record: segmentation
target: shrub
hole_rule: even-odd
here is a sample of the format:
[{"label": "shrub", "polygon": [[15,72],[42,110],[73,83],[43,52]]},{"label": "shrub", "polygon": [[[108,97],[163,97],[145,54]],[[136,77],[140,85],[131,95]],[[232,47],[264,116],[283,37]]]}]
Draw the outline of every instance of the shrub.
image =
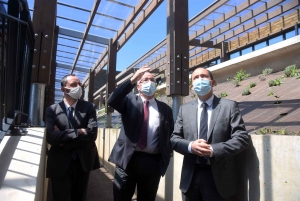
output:
[{"label": "shrub", "polygon": [[227,92],[222,92],[219,94],[218,95],[219,98],[224,97],[226,97],[228,95]]},{"label": "shrub", "polygon": [[251,94],[250,89],[249,85],[245,90],[244,89],[242,95],[245,96],[246,95],[250,95]]},{"label": "shrub", "polygon": [[273,96],[275,93],[273,87],[271,87],[273,88],[269,91],[267,96]]},{"label": "shrub", "polygon": [[240,86],[240,81],[234,79],[231,81],[234,86],[236,87]]},{"label": "shrub", "polygon": [[260,81],[265,81],[266,79],[266,77],[262,75],[257,76],[259,77]]},{"label": "shrub", "polygon": [[269,68],[267,68],[263,70],[262,73],[265,77],[266,76],[272,73],[273,69]]},{"label": "shrub", "polygon": [[242,70],[237,71],[235,77],[234,75],[234,80],[238,80],[239,82],[249,77],[251,75],[249,74],[244,73],[247,71],[240,69]]},{"label": "shrub", "polygon": [[289,65],[291,66],[287,66],[284,71],[284,75],[287,77],[292,77],[296,76],[295,77],[299,75],[299,73],[300,75],[299,70],[296,66],[297,65]]},{"label": "shrub", "polygon": [[250,83],[249,87],[252,88],[256,86],[256,82],[250,82]]},{"label": "shrub", "polygon": [[269,84],[269,87],[276,86],[276,84],[275,80],[270,80],[268,84]]}]

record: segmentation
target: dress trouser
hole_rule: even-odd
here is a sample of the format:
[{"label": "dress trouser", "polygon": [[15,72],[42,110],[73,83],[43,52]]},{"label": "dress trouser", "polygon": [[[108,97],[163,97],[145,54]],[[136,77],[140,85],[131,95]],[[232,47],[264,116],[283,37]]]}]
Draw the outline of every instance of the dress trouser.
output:
[{"label": "dress trouser", "polygon": [[148,154],[141,152],[135,152],[130,160],[126,170],[124,170],[117,166],[116,168],[114,182],[113,186],[114,200],[117,201],[131,201],[136,188],[137,186],[137,201],[154,201],[157,193],[159,182],[161,177],[159,165],[160,154]]},{"label": "dress trouser", "polygon": [[191,183],[189,188],[187,192],[186,193],[182,193],[182,200],[185,201],[224,201],[224,200],[220,195],[216,187],[213,177],[210,165],[196,165]]},{"label": "dress trouser", "polygon": [[89,176],[89,172],[84,172],[81,166],[81,164],[79,159],[78,156],[76,160],[71,160],[71,162],[68,170],[66,174],[61,178],[51,178],[52,188],[53,197],[54,201],[84,201],[86,196],[87,187]]}]

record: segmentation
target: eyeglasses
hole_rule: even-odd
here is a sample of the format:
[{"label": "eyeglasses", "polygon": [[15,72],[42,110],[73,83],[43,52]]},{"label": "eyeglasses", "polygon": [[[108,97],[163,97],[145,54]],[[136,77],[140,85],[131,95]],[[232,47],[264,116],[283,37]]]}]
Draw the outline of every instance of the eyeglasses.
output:
[{"label": "eyeglasses", "polygon": [[155,83],[155,79],[153,78],[148,79],[150,78],[144,78],[146,79],[143,79],[138,82],[139,84],[142,83],[148,83],[150,81]]}]

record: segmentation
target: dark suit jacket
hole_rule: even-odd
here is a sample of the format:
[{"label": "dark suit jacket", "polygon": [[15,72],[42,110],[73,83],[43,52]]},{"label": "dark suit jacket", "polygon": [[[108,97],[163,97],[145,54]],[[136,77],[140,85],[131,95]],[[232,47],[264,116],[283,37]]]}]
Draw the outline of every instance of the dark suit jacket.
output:
[{"label": "dark suit jacket", "polygon": [[[129,80],[125,82],[116,89],[111,95],[108,100],[108,104],[119,112],[122,116],[122,125],[120,133],[109,158],[109,161],[115,164],[123,169],[126,169],[127,165],[133,154],[137,145],[138,140],[140,135],[140,131],[143,118],[143,103],[141,97],[132,93],[131,92],[134,87]],[[159,150],[161,155],[159,163],[160,167],[161,175],[165,174],[170,158],[172,151],[170,143],[170,137],[172,133],[174,127],[174,123],[171,108],[166,104],[157,100],[156,101],[157,103],[160,121],[159,130]]]},{"label": "dark suit jacket", "polygon": [[[208,134],[208,143],[213,147],[213,157],[209,158],[213,175],[218,191],[223,198],[227,198],[237,193],[237,166],[236,155],[248,147],[248,143],[249,137],[246,131],[243,120],[240,113],[236,102],[229,100],[214,97],[212,108],[212,114]],[[180,107],[173,134],[172,133],[171,142],[174,150],[184,155],[184,159],[181,176],[180,189],[184,192],[188,191],[193,175],[196,159],[196,155],[188,152],[188,146],[190,142],[196,140],[198,132],[197,124],[198,120],[197,121],[198,100],[194,100]]]},{"label": "dark suit jacket", "polygon": [[[75,117],[74,129],[70,127],[66,112],[66,108],[64,102],[52,105],[46,109],[46,126],[47,130],[46,137],[47,142],[51,145],[51,147],[48,153],[47,169],[46,176],[49,178],[58,178],[63,176],[66,172],[71,161],[71,155],[73,150],[76,150],[83,169],[86,172],[96,169],[100,167],[99,159],[95,141],[97,137],[97,124],[95,108],[93,104],[82,100],[78,100],[75,110],[74,119]],[[76,130],[80,128],[87,128],[87,133],[76,137]],[[54,131],[54,126],[58,127],[60,131]]]}]

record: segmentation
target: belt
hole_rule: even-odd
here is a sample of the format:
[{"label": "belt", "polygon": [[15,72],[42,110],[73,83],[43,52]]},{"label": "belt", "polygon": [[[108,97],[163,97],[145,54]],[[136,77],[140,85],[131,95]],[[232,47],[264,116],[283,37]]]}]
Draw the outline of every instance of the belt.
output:
[{"label": "belt", "polygon": [[211,166],[206,164],[197,164],[196,162],[195,167],[195,169],[208,170],[212,169],[211,168]]},{"label": "belt", "polygon": [[133,153],[137,156],[159,156],[160,154],[159,153],[157,154],[148,153],[146,152],[136,151]]}]

